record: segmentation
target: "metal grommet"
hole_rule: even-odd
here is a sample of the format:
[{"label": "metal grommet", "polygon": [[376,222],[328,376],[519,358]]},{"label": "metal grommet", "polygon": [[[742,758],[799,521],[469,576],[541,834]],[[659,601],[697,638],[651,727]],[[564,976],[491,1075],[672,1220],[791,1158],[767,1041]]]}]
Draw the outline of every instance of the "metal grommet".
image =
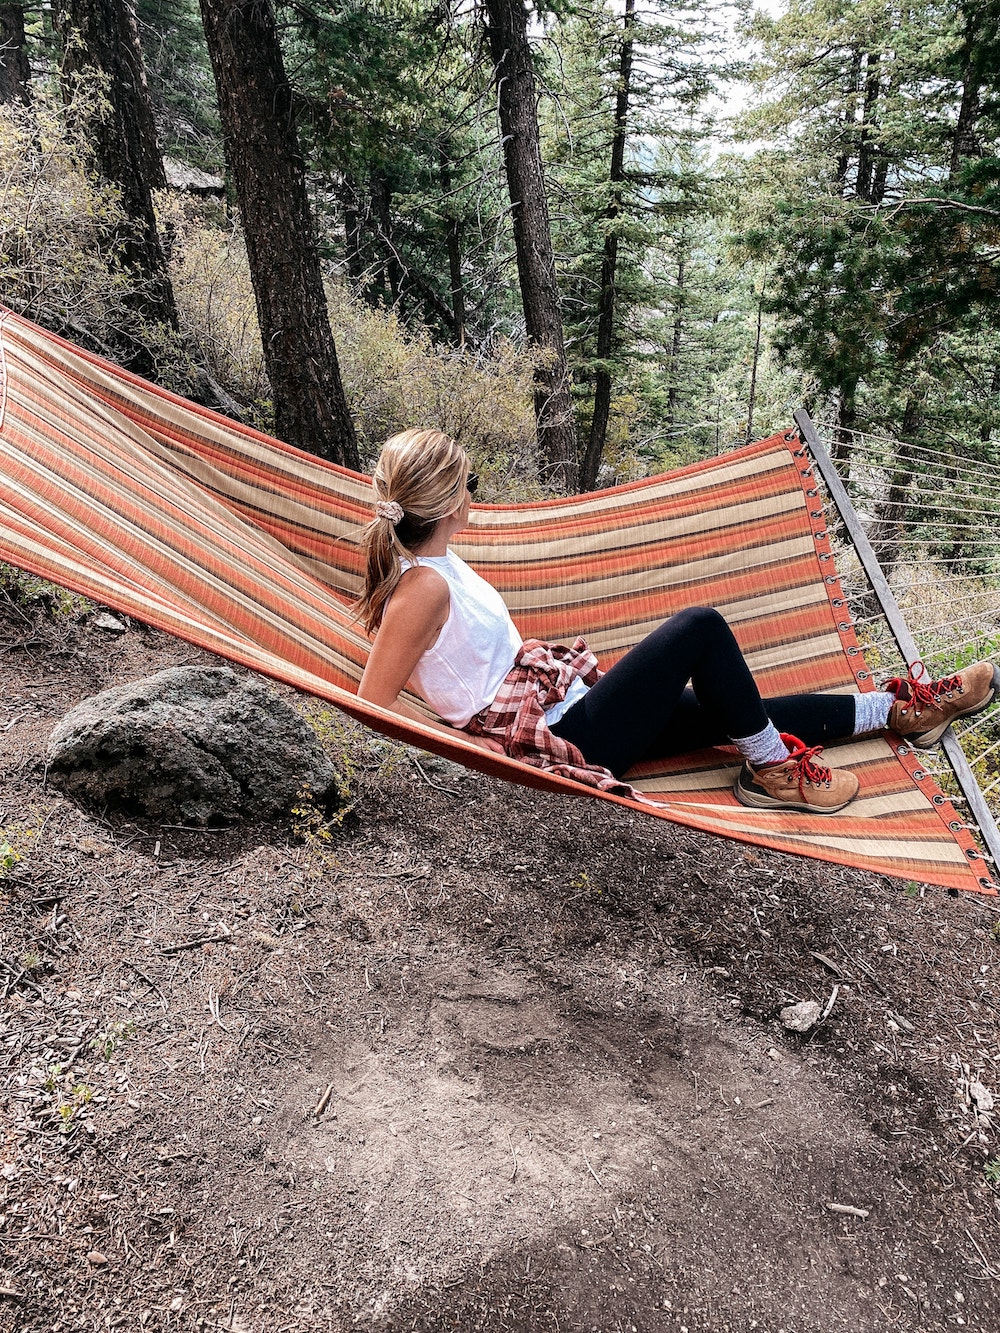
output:
[{"label": "metal grommet", "polygon": [[822,529],[814,532],[814,540],[820,540],[824,539],[828,536],[828,532],[826,529]]},{"label": "metal grommet", "polygon": [[825,581],[829,584],[836,584],[839,580],[837,575],[830,575],[825,577]]},{"label": "metal grommet", "polygon": [[785,434],[783,438],[786,443],[795,443],[799,438],[798,431],[792,431]]},{"label": "metal grommet", "polygon": [[967,856],[971,859],[981,859],[980,853],[977,849],[973,848],[969,848],[967,851]]},{"label": "metal grommet", "polygon": [[817,498],[819,494],[818,488],[809,488],[805,493],[808,498]]},{"label": "metal grommet", "polygon": [[838,609],[846,605],[846,601],[842,598],[835,598],[831,600],[831,607]]},{"label": "metal grommet", "polygon": [[995,890],[997,886],[988,878],[982,877],[978,880],[981,886],[987,889]]},{"label": "metal grommet", "polygon": [[800,476],[807,478],[811,476],[811,469],[807,468],[800,470]]},{"label": "metal grommet", "polygon": [[851,624],[848,622],[840,622],[838,627],[841,632],[848,632],[851,628]]},{"label": "metal grommet", "polygon": [[832,557],[832,552],[818,552],[818,558],[822,561],[829,561]]},{"label": "metal grommet", "polygon": [[955,832],[960,831],[963,827],[962,821],[954,820],[955,821],[950,821],[948,826],[951,831]]},{"label": "metal grommet", "polygon": [[867,670],[863,670],[857,673],[857,679],[862,681],[866,680],[870,678],[870,674]]},{"label": "metal grommet", "polygon": [[819,519],[824,517],[824,510],[817,510],[815,511],[810,511],[810,517],[814,519]]},{"label": "metal grommet", "polygon": [[927,779],[929,775],[927,771],[918,768],[914,770],[912,775],[914,779],[919,782]]},{"label": "metal grommet", "polygon": [[897,747],[896,753],[901,757],[905,757],[911,753],[911,747],[905,744],[902,744]]},{"label": "metal grommet", "polygon": [[802,458],[806,457],[806,450],[804,449],[793,450],[793,456],[797,458]]},{"label": "metal grommet", "polygon": [[938,792],[933,795],[932,799],[932,803],[938,806],[946,805],[947,798],[942,793]]},{"label": "metal grommet", "polygon": [[856,656],[860,652],[860,648],[854,645],[850,645],[846,650],[848,656]]}]

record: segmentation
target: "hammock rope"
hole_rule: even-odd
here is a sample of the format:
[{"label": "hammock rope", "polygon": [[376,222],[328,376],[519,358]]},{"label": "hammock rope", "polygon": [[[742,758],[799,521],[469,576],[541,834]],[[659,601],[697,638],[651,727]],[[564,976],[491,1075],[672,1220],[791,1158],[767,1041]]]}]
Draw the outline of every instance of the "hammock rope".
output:
[{"label": "hammock rope", "polygon": [[[896,602],[906,610],[906,624],[930,676],[939,675],[979,658],[1000,656],[1000,566],[995,555],[1000,544],[1000,469],[986,464],[964,468],[948,451],[869,432],[844,432],[825,422],[817,428],[829,449],[835,439],[842,458],[835,468]],[[1000,811],[1000,719],[993,711],[956,723],[944,757],[940,750],[926,753],[924,763],[956,803],[961,801],[949,763],[956,743],[967,759],[991,819],[984,820],[981,831],[993,848],[1000,845],[994,822]],[[883,608],[858,613],[854,621],[869,660],[877,663],[881,675],[897,674],[907,666]],[[843,524],[838,527],[834,543],[846,593],[858,608],[876,604],[872,585]],[[828,489],[821,480],[820,489],[829,501]]]},{"label": "hammock rope", "polygon": [[[743,808],[730,790],[740,762],[734,750],[716,749],[640,766],[628,776],[657,806],[595,791],[473,746],[464,738],[368,705],[355,695],[368,646],[349,609],[360,582],[359,534],[371,511],[371,482],[173,396],[8,313],[0,317],[4,378],[0,435],[0,559],[305,692],[319,696],[388,735],[488,773],[546,791],[602,799],[700,831],[908,880],[994,893],[983,852],[921,758],[881,736],[851,740],[826,750],[828,763],[851,766],[862,783],[859,798],[835,817]],[[765,694],[874,688],[834,559],[835,515],[828,530],[812,469],[796,435],[789,432],[673,473],[602,492],[517,506],[477,506],[457,551],[500,589],[524,637],[568,642],[581,633],[608,666],[666,617],[692,604],[715,605],[730,623]]]}]

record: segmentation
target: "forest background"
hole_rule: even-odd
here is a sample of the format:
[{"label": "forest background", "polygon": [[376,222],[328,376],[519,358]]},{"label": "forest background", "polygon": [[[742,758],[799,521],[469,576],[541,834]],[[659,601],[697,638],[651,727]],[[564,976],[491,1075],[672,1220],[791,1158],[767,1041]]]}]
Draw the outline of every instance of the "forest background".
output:
[{"label": "forest background", "polygon": [[391,431],[417,423],[450,431],[474,454],[488,499],[594,487],[693,460],[780,428],[803,402],[846,442],[854,429],[881,431],[992,464],[1000,396],[1000,5],[995,1],[792,0],[777,17],[717,0],[617,0],[613,3],[415,0],[294,0],[60,0],[53,6],[0,5],[0,298],[19,312],[150,377],[336,461],[365,466]]}]

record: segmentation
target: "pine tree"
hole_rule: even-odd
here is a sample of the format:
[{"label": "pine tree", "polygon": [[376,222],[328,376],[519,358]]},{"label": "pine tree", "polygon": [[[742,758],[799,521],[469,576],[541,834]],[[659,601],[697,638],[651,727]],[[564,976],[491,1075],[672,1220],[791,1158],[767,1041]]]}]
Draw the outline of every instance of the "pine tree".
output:
[{"label": "pine tree", "polygon": [[273,393],[276,433],[291,444],[353,468],[359,463],[354,426],[348,410],[329,320],[296,126],[294,101],[269,0],[200,0],[214,75],[228,163],[236,188],[255,293],[266,368]]},{"label": "pine tree", "polygon": [[495,80],[504,159],[509,191],[521,298],[528,338],[540,354],[536,375],[535,408],[544,480],[563,489],[574,490],[577,475],[576,440],[559,296],[536,109],[537,94],[528,29],[528,14],[522,0],[483,0]]},{"label": "pine tree", "polygon": [[548,34],[553,54],[543,69],[550,103],[543,120],[559,271],[578,412],[587,434],[580,485],[595,485],[611,422],[617,435],[623,424],[612,421],[615,402],[636,421],[637,403],[645,436],[658,435],[664,403],[646,373],[647,359],[660,350],[660,324],[665,298],[662,256],[691,215],[707,210],[708,170],[696,147],[707,140],[711,127],[701,108],[718,69],[712,26],[704,5],[696,3],[657,3],[617,12],[609,4],[576,10]]},{"label": "pine tree", "polygon": [[[100,176],[118,187],[128,223],[119,239],[119,257],[134,283],[131,301],[140,320],[177,330],[177,314],[153,208],[152,190],[165,184],[133,11],[125,0],[62,0],[57,20],[63,48],[60,76],[68,106],[87,106],[87,130]],[[132,369],[151,377],[157,369],[141,328],[129,347],[128,361]],[[97,75],[103,96],[82,101],[76,97],[77,89]]]},{"label": "pine tree", "polygon": [[17,4],[0,4],[0,103],[18,102],[27,106],[30,101],[30,67],[26,48],[25,17],[24,5]]}]

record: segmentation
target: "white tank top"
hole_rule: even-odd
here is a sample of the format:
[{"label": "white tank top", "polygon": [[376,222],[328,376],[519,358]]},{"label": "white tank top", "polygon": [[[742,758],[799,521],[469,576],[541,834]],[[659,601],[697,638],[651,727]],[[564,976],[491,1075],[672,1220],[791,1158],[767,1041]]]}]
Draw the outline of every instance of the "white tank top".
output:
[{"label": "white tank top", "polygon": [[[449,615],[433,646],[421,656],[410,680],[423,699],[446,721],[457,727],[463,727],[477,714],[493,702],[523,642],[498,591],[452,551],[443,556],[420,556],[415,563],[438,570],[450,587]],[[546,720],[552,725],[589,688],[578,678],[573,681],[564,699],[545,711]],[[404,571],[413,563],[404,559],[400,561]]]},{"label": "white tank top", "polygon": [[[422,655],[410,679],[420,694],[444,720],[459,728],[493,701],[523,642],[499,593],[450,550],[445,556],[421,556],[416,563],[433,568],[443,576],[450,587],[449,615],[433,646]],[[402,560],[403,569],[409,568],[410,562]]]}]

